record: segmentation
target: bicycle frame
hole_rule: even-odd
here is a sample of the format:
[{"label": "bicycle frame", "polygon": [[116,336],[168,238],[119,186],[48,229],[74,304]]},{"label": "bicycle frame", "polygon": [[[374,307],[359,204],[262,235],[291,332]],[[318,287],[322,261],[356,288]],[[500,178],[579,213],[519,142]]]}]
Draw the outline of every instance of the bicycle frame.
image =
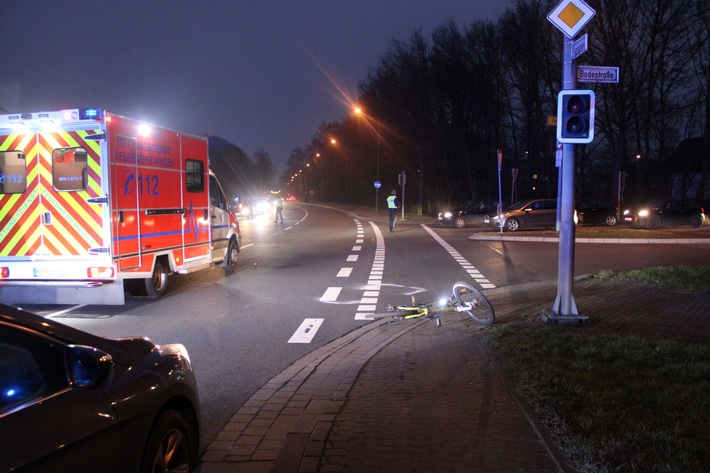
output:
[{"label": "bicycle frame", "polygon": [[453,288],[452,294],[448,297],[435,302],[430,302],[423,304],[417,304],[413,296],[411,305],[399,305],[395,306],[389,305],[384,308],[384,312],[373,314],[377,318],[391,317],[391,321],[412,319],[422,317],[437,319],[437,325],[441,325],[440,316],[445,313],[454,312],[465,314],[482,325],[492,325],[495,315],[492,306],[480,291],[465,283],[457,282]]}]

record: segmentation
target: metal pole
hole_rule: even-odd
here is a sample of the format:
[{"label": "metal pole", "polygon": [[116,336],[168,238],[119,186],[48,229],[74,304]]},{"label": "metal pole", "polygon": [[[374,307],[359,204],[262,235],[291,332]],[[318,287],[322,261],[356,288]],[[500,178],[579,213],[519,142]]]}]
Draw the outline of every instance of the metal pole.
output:
[{"label": "metal pole", "polygon": [[404,195],[406,180],[406,175],[404,170],[402,173],[402,183],[401,188],[402,186],[402,190],[401,209],[401,218],[404,222]]},{"label": "metal pole", "polygon": [[[379,172],[380,150],[380,123],[377,119],[377,140],[376,163],[376,181],[379,181]],[[379,198],[378,194],[379,192],[379,188],[376,188],[376,196],[375,209],[375,213],[378,213],[378,206]]]},{"label": "metal pole", "polygon": [[501,178],[502,162],[503,156],[501,150],[497,150],[498,172],[499,199],[498,206],[498,212],[499,222],[501,223],[500,228],[500,233],[503,234],[502,215],[502,195]]},{"label": "metal pole", "polygon": [[[556,322],[564,320],[577,320],[581,323],[588,318],[579,315],[573,298],[572,291],[574,272],[574,249],[575,229],[573,217],[574,213],[575,144],[564,143],[562,147],[562,162],[560,176],[562,180],[560,210],[560,225],[558,275],[558,290],[556,299],[551,310],[547,310],[542,319],[546,322]],[[563,47],[563,90],[576,89],[575,69],[571,50],[573,40],[565,35]]]}]

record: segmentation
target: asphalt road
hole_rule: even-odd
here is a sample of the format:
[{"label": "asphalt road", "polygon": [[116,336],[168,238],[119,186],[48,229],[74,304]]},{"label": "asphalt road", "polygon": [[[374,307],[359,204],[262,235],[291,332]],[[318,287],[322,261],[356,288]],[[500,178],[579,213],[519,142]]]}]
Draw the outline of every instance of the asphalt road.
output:
[{"label": "asphalt road", "polygon": [[[105,337],[147,336],[158,343],[182,342],[188,349],[198,379],[203,413],[203,445],[212,440],[232,414],[260,387],[300,357],[367,322],[362,315],[388,303],[406,302],[412,294],[424,301],[447,293],[456,280],[472,281],[471,266],[481,273],[475,280],[484,287],[509,285],[557,278],[558,245],[551,243],[471,241],[469,237],[474,230],[445,227],[430,218],[413,219],[398,225],[397,233],[390,235],[383,212],[371,221],[352,212],[316,205],[289,203],[284,211],[285,225],[273,224],[272,214],[241,221],[242,245],[237,272],[226,276],[220,267],[188,275],[171,275],[168,292],[159,300],[129,298],[125,306],[26,307],[76,327]],[[619,245],[577,244],[575,274],[594,273],[602,269],[623,269],[662,264],[710,264],[710,252],[697,245]],[[372,289],[372,281],[382,281],[378,291]],[[299,338],[298,343],[289,343],[293,336]]]}]

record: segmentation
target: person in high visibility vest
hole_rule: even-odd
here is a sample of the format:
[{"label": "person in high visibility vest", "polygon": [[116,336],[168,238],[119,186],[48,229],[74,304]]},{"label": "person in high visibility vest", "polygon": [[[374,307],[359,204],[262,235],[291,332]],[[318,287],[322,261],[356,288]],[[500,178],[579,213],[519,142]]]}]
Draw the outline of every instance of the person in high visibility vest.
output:
[{"label": "person in high visibility vest", "polygon": [[390,196],[387,197],[387,205],[389,216],[389,225],[390,233],[395,233],[395,225],[397,209],[399,208],[399,201],[396,190],[392,189]]},{"label": "person in high visibility vest", "polygon": [[280,195],[280,193],[277,197],[275,205],[275,211],[276,211],[274,223],[276,224],[279,220],[280,218],[280,223],[282,224],[284,223],[283,218],[283,201]]}]

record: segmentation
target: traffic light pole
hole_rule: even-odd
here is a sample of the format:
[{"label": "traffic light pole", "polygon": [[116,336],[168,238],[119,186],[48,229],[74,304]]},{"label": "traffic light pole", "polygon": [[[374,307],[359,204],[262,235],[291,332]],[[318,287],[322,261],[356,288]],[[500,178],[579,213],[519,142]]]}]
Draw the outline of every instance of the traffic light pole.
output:
[{"label": "traffic light pole", "polygon": [[[575,238],[574,209],[575,169],[575,143],[562,143],[562,159],[560,176],[563,182],[560,187],[560,225],[558,271],[558,291],[552,309],[547,309],[543,315],[544,323],[555,323],[577,321],[582,324],[589,318],[578,313],[572,292],[574,274]],[[576,79],[574,62],[572,58],[572,39],[565,35],[563,47],[563,90],[576,89]]]}]

